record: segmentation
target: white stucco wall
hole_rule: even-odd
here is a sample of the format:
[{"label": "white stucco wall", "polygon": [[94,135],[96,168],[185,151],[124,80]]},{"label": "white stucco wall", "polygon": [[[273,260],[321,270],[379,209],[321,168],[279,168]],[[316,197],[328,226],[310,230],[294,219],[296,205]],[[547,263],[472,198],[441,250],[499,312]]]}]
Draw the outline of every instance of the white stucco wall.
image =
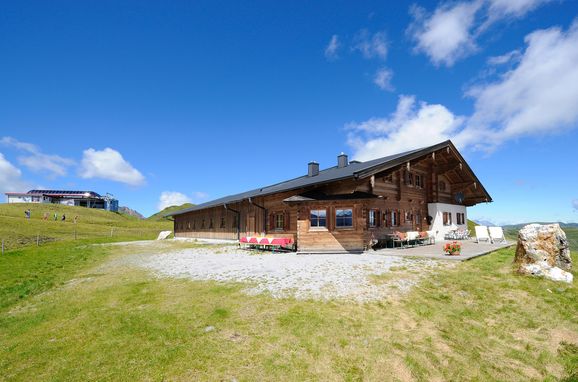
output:
[{"label": "white stucco wall", "polygon": [[7,196],[7,203],[31,203],[32,201],[32,197],[30,196],[19,196],[9,195],[11,196]]},{"label": "white stucco wall", "polygon": [[[443,240],[446,233],[453,229],[459,228],[463,229],[467,229],[467,211],[465,206],[441,203],[428,203],[428,215],[433,217],[432,223],[429,229],[436,234],[436,240]],[[444,226],[443,221],[443,212],[448,212],[452,214],[452,226]],[[464,213],[464,224],[460,225],[457,224],[457,213]]]}]

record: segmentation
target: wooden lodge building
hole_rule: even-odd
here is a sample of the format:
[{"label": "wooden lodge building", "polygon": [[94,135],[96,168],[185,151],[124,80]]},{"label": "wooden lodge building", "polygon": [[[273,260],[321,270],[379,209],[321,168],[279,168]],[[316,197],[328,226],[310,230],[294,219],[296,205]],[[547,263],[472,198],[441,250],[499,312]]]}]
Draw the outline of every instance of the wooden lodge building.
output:
[{"label": "wooden lodge building", "polygon": [[466,228],[467,222],[466,207],[493,200],[452,142],[448,141],[431,146],[365,162],[351,161],[343,153],[337,157],[337,165],[320,171],[318,162],[309,162],[307,175],[262,188],[222,198],[169,214],[174,217],[175,237],[238,240],[242,236],[292,237],[298,252],[360,251],[368,248],[371,243],[384,238],[395,231],[431,231],[440,240],[449,229]]}]

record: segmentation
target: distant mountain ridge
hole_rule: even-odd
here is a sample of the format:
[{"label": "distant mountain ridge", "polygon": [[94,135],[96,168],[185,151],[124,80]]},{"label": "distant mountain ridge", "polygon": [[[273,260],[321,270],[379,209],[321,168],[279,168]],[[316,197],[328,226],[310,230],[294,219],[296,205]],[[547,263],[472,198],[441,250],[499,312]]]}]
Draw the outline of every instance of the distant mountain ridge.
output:
[{"label": "distant mountain ridge", "polygon": [[159,221],[166,220],[172,220],[171,218],[165,217],[166,214],[194,206],[194,204],[189,203],[185,203],[185,204],[166,207],[166,208],[154,214],[147,218],[147,220]]},{"label": "distant mountain ridge", "polygon": [[144,216],[137,211],[125,206],[121,206],[118,208],[118,212],[126,215],[135,217],[139,219],[144,219]]}]

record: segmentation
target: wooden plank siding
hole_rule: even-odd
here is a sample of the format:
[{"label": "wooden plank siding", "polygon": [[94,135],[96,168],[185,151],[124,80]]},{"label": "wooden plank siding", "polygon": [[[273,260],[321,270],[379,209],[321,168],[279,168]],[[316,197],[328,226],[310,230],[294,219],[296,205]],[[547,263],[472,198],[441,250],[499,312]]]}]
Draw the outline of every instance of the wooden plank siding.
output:
[{"label": "wooden plank siding", "polygon": [[[457,204],[452,184],[459,184],[465,195],[465,203],[469,200],[477,200],[481,197],[474,181],[475,176],[465,171],[458,157],[449,150],[444,149],[415,160],[364,178],[352,178],[259,197],[221,206],[217,206],[175,215],[175,237],[237,240],[241,236],[292,237],[297,244],[297,250],[303,252],[358,251],[367,248],[373,240],[378,240],[395,231],[428,231],[428,203],[442,203]],[[350,209],[353,213],[353,227],[339,228],[335,226],[335,209]],[[311,228],[310,216],[311,209],[327,209],[327,228]],[[315,192],[326,196],[326,200],[312,200],[292,202],[283,202],[290,197],[308,192]],[[354,193],[366,193],[368,198],[343,200],[344,195],[350,195]],[[369,227],[369,214],[373,209],[377,219],[374,226]],[[278,214],[283,216],[283,227],[276,227],[275,220]],[[396,224],[392,226],[392,214],[397,218]],[[440,189],[440,184],[445,184],[445,189]],[[232,210],[239,211],[237,223],[237,214]]]}]

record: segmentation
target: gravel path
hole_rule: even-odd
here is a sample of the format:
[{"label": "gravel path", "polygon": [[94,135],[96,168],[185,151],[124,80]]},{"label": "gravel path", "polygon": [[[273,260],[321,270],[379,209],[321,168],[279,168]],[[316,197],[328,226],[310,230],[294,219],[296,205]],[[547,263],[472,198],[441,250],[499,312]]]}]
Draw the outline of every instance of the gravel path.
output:
[{"label": "gravel path", "polygon": [[[211,280],[227,282],[247,282],[246,294],[266,293],[278,298],[293,296],[302,299],[310,298],[323,300],[334,299],[348,299],[362,302],[394,297],[407,292],[422,278],[443,267],[450,267],[454,264],[433,260],[411,259],[367,253],[361,255],[345,254],[313,255],[297,255],[293,253],[256,253],[231,247],[209,247],[180,250],[172,252],[131,256],[131,263],[150,270],[159,277],[182,277],[197,280]],[[387,277],[374,277],[370,275],[384,275]]]}]

